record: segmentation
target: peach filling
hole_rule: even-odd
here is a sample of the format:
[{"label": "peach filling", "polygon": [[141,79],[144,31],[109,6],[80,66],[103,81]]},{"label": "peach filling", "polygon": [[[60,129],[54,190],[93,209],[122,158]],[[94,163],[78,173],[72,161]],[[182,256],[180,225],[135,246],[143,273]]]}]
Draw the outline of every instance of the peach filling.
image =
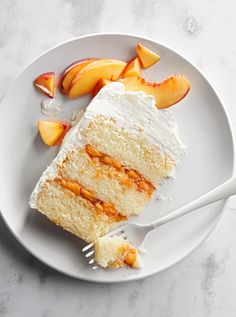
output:
[{"label": "peach filling", "polygon": [[137,252],[135,248],[131,247],[129,250],[127,255],[125,256],[124,261],[126,264],[132,267],[134,264],[136,260],[137,254],[136,254]]},{"label": "peach filling", "polygon": [[127,220],[127,217],[126,217],[122,215],[118,212],[113,204],[106,202],[103,201],[97,198],[92,191],[85,188],[80,184],[72,180],[63,178],[59,178],[61,179],[57,179],[53,182],[55,182],[62,187],[72,192],[76,195],[82,197],[91,203],[96,210],[98,212],[105,213],[107,216],[115,218],[118,221]]},{"label": "peach filling", "polygon": [[[126,168],[119,163],[119,162],[112,158],[108,155],[104,154],[93,147],[89,144],[85,145],[85,149],[87,153],[90,157],[99,161],[103,163],[104,164],[111,166],[116,170],[120,172],[124,172],[126,174],[125,176],[121,178],[120,182],[124,185],[129,188],[134,184],[136,185],[139,191],[145,191],[147,194],[152,195],[156,188],[152,185],[150,181],[147,180],[135,170]],[[112,178],[116,175],[116,171],[112,170],[108,172],[108,176]]]},{"label": "peach filling", "polygon": [[109,263],[109,267],[112,268],[122,267],[126,265],[132,267],[133,267],[136,261],[137,257],[137,252],[135,248],[128,245],[122,245],[119,249],[119,250],[122,254],[121,258],[120,258],[113,262]]}]

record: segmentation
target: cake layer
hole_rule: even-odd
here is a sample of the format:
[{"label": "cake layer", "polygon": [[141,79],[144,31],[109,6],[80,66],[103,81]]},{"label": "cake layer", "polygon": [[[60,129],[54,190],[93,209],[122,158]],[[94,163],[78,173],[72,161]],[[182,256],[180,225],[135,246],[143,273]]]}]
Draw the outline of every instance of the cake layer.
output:
[{"label": "cake layer", "polygon": [[77,195],[70,190],[66,189],[58,184],[56,181],[50,181],[45,183],[38,197],[37,205],[37,209],[48,218],[57,225],[77,236],[88,242],[92,242],[99,237],[104,235],[113,228],[120,223],[120,221],[125,218],[114,216],[101,212],[87,199],[79,195]]},{"label": "cake layer", "polygon": [[156,186],[165,178],[169,176],[171,171],[175,168],[176,162],[169,156],[154,145],[147,143],[147,140],[141,136],[130,135],[125,129],[118,126],[114,119],[101,116],[97,116],[91,120],[85,128],[81,130],[82,135],[84,139],[84,143],[91,145],[100,151],[107,154],[119,162],[126,167],[136,170],[155,186]]},{"label": "cake layer", "polygon": [[[73,180],[92,190],[97,198],[107,202],[113,204],[120,213],[125,216],[135,215],[139,214],[145,205],[149,200],[154,188],[146,184],[142,179],[139,183],[135,183],[136,179],[129,176],[130,174],[134,177],[131,173],[131,171],[127,171],[120,166],[119,170],[112,165],[100,161],[99,158],[93,158],[87,153],[85,149],[81,149],[78,151],[73,151],[69,153],[60,170],[60,173],[63,178]],[[147,190],[141,189],[140,184],[144,189],[147,185]]]},{"label": "cake layer", "polygon": [[86,241],[91,242],[104,235],[111,229],[129,216],[139,214],[150,198],[158,184],[173,173],[176,165],[184,153],[184,148],[179,139],[176,123],[170,111],[156,110],[154,98],[141,92],[127,92],[122,84],[113,83],[101,90],[90,103],[85,112],[78,117],[77,123],[68,133],[57,156],[43,174],[36,186],[30,198],[30,206],[37,209],[52,221],[66,230],[78,236]]},{"label": "cake layer", "polygon": [[147,192],[145,193],[148,195],[152,195],[152,194],[156,188],[151,184],[151,182],[146,179],[140,173],[135,170],[128,168],[124,166],[119,162],[108,155],[103,153],[99,151],[90,145],[88,143],[85,148],[86,152],[87,152],[94,162],[99,162],[103,164],[107,165],[112,169],[108,172],[111,179],[114,174],[114,176],[119,175],[121,174],[122,178],[121,176],[120,182],[125,185],[129,188],[133,186],[134,187],[136,186],[139,191]]},{"label": "cake layer", "polygon": [[104,268],[109,268],[114,269],[125,266],[129,266],[135,268],[140,267],[138,257],[138,253],[136,249],[129,243],[122,238],[118,236],[111,237],[109,236],[103,236],[105,237],[98,238],[95,242],[95,260],[98,265]]}]

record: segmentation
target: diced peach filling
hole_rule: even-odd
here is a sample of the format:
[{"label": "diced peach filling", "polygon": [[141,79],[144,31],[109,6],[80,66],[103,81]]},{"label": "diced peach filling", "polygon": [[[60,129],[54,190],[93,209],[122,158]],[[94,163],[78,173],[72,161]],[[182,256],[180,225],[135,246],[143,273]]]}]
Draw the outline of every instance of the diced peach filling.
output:
[{"label": "diced peach filling", "polygon": [[[135,170],[126,168],[119,163],[119,162],[112,158],[108,155],[102,153],[93,147],[89,144],[88,143],[85,147],[86,152],[90,155],[89,156],[96,160],[101,162],[104,164],[111,166],[118,171],[126,173],[127,174],[123,177],[122,177],[120,181],[121,183],[129,188],[134,184],[137,186],[138,190],[143,191],[150,195],[155,191],[155,187],[147,180]],[[112,170],[108,172],[108,176],[112,178],[116,175],[116,171]]]},{"label": "diced peach filling", "polygon": [[120,258],[115,261],[111,263],[109,263],[109,267],[111,268],[115,268],[122,267],[126,265],[133,267],[137,258],[137,252],[135,248],[128,245],[122,245],[119,249],[122,255],[121,258]]},{"label": "diced peach filling", "polygon": [[54,181],[62,187],[74,193],[75,195],[80,196],[89,201],[96,209],[99,212],[105,213],[107,215],[115,218],[119,221],[128,219],[126,218],[128,217],[123,216],[118,212],[113,204],[106,202],[102,201],[96,197],[92,191],[85,188],[81,185],[78,183],[74,181],[69,179],[61,178]]},{"label": "diced peach filling", "polygon": [[137,252],[135,248],[131,247],[129,251],[124,260],[125,263],[130,266],[133,266],[136,260],[137,254]]}]

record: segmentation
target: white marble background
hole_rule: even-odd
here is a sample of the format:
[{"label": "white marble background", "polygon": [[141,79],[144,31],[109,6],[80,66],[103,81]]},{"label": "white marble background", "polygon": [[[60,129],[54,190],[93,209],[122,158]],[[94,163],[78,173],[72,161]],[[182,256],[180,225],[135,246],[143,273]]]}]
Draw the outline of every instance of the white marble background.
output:
[{"label": "white marble background", "polygon": [[[206,317],[213,317],[217,316],[230,317],[236,316],[236,246],[236,211],[229,207],[218,227],[201,247],[190,256],[174,267],[163,273],[142,281],[116,285],[102,285],[84,282],[66,277],[41,264],[25,251],[14,239],[0,220],[0,317],[38,316],[42,317],[61,316],[117,316]],[[236,48],[235,33],[236,25],[234,1],[206,0],[152,0],[128,0],[124,1],[102,0],[21,0],[0,0],[0,7],[0,94],[3,93],[18,71],[32,59],[45,50],[58,43],[80,35],[95,32],[128,32],[150,37],[172,47],[195,63],[211,81],[221,97],[230,115],[232,122],[236,124],[236,104],[235,100],[236,82]]]}]

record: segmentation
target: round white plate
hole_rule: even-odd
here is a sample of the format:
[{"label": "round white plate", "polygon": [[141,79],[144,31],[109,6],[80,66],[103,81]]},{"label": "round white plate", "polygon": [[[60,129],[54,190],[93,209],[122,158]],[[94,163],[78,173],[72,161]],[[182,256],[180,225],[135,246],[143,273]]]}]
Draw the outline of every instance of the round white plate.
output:
[{"label": "round white plate", "polygon": [[[57,149],[45,147],[37,134],[36,124],[39,119],[44,117],[40,112],[40,101],[45,98],[33,88],[32,83],[36,76],[44,72],[53,71],[58,74],[69,64],[77,60],[90,57],[103,57],[130,60],[135,54],[134,47],[138,41],[157,52],[161,57],[161,61],[157,64],[144,72],[144,76],[151,81],[159,81],[172,74],[178,73],[186,75],[191,83],[191,90],[187,97],[171,109],[177,120],[181,137],[188,149],[188,153],[178,168],[175,181],[170,181],[158,192],[164,192],[166,199],[162,201],[155,198],[142,215],[135,220],[145,224],[161,215],[181,206],[211,189],[232,176],[233,170],[233,145],[230,127],[224,108],[210,84],[190,62],[171,50],[151,40],[129,35],[119,34],[97,34],[78,38],[55,47],[39,57],[21,72],[9,89],[2,101],[0,112],[0,146],[1,150],[0,161],[0,202],[2,215],[9,228],[21,244],[36,257],[53,268],[68,275],[85,280],[101,282],[118,282],[139,279],[164,270],[182,259],[197,247],[214,228],[223,212],[225,201],[221,201],[158,229],[147,237],[143,246],[148,252],[142,256],[144,267],[139,270],[124,269],[109,271],[100,269],[95,271],[90,268],[81,252],[82,241],[52,224],[43,216],[28,207],[28,199],[40,175],[56,154]],[[88,97],[70,102],[66,101],[64,106],[65,112],[61,113],[60,118],[69,118],[71,111],[86,105]]]}]

